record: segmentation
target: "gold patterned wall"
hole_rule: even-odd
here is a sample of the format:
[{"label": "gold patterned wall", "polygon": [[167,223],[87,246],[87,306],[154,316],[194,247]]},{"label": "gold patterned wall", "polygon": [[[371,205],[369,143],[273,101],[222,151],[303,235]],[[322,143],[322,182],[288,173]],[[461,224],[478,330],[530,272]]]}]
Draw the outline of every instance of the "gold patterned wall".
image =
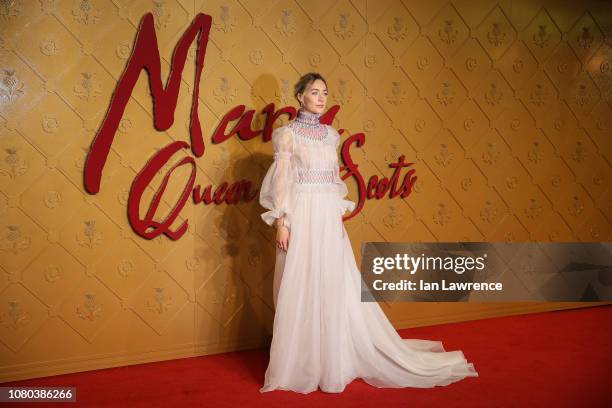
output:
[{"label": "gold patterned wall", "polygon": [[[141,75],[121,121],[96,195],[88,195],[83,188],[83,162],[130,55],[139,21],[146,12],[153,12],[165,83],[174,46],[199,11],[214,17],[202,78],[199,111],[208,150],[197,162],[197,183],[206,186],[244,178],[259,183],[271,162],[272,144],[234,138],[214,146],[209,138],[223,115],[239,103],[260,111],[268,104],[293,105],[292,85],[303,72],[319,71],[327,78],[332,103],[342,106],[334,124],[350,133],[365,132],[367,144],[350,152],[363,175],[391,176],[389,165],[402,154],[415,163],[418,179],[413,193],[404,199],[368,200],[361,212],[346,223],[357,258],[363,241],[609,241],[611,237],[612,12],[608,2],[524,1],[243,1],[16,1],[0,2],[0,381],[265,346],[271,332],[273,313],[271,295],[275,232],[261,221],[258,200],[236,205],[187,205],[179,220],[189,219],[190,230],[178,241],[141,239],[130,227],[125,212],[130,184],[152,153],[174,140],[187,140],[195,66],[193,45],[184,69],[174,125],[161,133],[152,126],[152,102],[145,73]],[[574,304],[383,304],[396,326],[411,326],[566,307]],[[177,172],[162,205],[168,211],[188,174]],[[347,179],[351,199],[357,199],[355,181]],[[262,128],[265,117],[258,116],[253,127]]]}]

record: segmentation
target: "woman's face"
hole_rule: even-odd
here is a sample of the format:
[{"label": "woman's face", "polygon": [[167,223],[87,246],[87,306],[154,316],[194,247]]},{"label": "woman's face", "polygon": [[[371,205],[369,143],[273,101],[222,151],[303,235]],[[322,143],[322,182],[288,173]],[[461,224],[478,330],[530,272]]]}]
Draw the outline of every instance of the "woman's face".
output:
[{"label": "woman's face", "polygon": [[319,79],[317,79],[311,83],[301,95],[298,95],[298,97],[303,104],[304,109],[311,112],[316,113],[322,114],[325,110],[327,102],[328,94],[327,88],[324,82]]}]

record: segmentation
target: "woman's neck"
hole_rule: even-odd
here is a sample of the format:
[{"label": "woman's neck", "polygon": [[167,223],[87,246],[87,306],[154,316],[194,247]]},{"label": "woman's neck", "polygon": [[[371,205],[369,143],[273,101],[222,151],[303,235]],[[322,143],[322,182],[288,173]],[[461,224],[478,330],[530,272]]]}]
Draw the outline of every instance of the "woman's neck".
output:
[{"label": "woman's neck", "polygon": [[311,112],[304,109],[305,108],[300,108],[297,113],[295,121],[301,124],[308,126],[316,126],[321,124],[319,120],[321,115],[320,113]]}]

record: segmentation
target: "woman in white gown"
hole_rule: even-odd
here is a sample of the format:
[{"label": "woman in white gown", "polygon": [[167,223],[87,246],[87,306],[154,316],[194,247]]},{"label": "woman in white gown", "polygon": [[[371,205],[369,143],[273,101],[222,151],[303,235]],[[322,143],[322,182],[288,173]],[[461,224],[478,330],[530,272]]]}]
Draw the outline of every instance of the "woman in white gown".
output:
[{"label": "woman in white gown", "polygon": [[303,76],[296,85],[295,94],[301,106],[295,119],[273,131],[274,160],[264,178],[260,192],[260,204],[269,210],[261,215],[265,223],[277,227],[277,243],[273,295],[275,310],[270,358],[261,392],[278,389],[306,393],[320,389],[325,392],[340,392],[356,377],[376,387],[421,387],[444,386],[470,376],[478,376],[472,363],[468,363],[461,351],[445,351],[442,342],[401,338],[376,302],[360,302],[361,277],[342,218],[344,213],[355,209],[355,203],[345,199],[349,189],[340,177],[337,150],[341,136],[334,128],[318,121],[327,101],[327,84],[319,74],[311,73]]}]

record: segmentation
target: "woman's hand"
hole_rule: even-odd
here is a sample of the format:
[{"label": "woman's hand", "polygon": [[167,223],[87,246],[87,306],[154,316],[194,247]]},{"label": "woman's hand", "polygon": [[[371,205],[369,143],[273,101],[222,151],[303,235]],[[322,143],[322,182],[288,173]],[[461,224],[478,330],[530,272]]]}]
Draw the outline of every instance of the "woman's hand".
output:
[{"label": "woman's hand", "polygon": [[282,219],[278,219],[276,224],[277,226],[276,243],[277,247],[285,251],[286,252],[288,248],[290,233],[288,227],[283,224]]}]

